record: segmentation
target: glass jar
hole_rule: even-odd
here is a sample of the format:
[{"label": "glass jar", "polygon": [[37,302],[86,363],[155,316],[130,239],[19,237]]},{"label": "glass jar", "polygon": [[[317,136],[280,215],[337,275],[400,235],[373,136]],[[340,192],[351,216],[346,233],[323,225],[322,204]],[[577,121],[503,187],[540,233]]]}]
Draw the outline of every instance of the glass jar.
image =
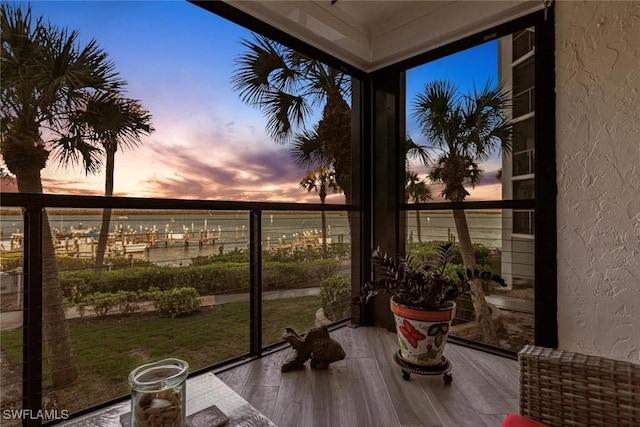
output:
[{"label": "glass jar", "polygon": [[133,370],[129,375],[128,380],[131,391],[131,427],[186,427],[185,407],[186,399],[186,380],[188,373],[188,363],[179,359],[169,358],[160,361],[140,366]]}]

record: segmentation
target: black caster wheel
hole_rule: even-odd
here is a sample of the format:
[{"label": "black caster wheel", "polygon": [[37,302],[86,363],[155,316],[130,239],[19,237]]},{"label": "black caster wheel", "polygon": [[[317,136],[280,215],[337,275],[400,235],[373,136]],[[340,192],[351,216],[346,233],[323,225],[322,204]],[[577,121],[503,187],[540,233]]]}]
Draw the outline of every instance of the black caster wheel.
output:
[{"label": "black caster wheel", "polygon": [[443,380],[445,384],[451,384],[453,380],[452,375],[448,373],[445,373],[443,376]]},{"label": "black caster wheel", "polygon": [[410,373],[404,370],[402,370],[402,378],[406,381],[408,381],[410,378]]}]

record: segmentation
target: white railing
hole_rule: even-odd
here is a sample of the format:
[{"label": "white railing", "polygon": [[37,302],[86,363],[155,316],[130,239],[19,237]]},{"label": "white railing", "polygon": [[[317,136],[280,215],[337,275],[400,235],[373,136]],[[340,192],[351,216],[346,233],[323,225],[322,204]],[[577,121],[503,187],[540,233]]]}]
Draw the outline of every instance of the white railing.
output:
[{"label": "white railing", "polygon": [[514,118],[527,114],[535,110],[535,86],[532,87],[513,95],[513,114]]},{"label": "white railing", "polygon": [[526,175],[530,174],[535,173],[535,149],[532,148],[513,153],[513,176],[517,176]]}]

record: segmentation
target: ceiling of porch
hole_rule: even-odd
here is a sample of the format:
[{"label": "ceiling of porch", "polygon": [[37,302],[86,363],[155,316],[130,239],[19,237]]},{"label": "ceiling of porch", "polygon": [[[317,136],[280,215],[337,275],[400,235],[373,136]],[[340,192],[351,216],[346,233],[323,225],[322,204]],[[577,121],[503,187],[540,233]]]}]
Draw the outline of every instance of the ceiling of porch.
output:
[{"label": "ceiling of porch", "polygon": [[332,0],[267,1],[227,0],[228,4],[305,42],[365,72],[370,72],[509,21],[543,8],[543,0],[501,0],[495,1],[473,0],[446,0],[380,1],[338,0],[332,4]]}]

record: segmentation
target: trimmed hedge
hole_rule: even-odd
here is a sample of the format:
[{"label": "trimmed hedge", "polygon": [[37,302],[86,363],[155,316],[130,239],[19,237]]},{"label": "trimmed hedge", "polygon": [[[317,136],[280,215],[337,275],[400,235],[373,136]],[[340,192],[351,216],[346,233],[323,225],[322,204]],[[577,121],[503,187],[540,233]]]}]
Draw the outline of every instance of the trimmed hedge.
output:
[{"label": "trimmed hedge", "polygon": [[[90,270],[62,271],[59,276],[64,297],[71,302],[79,302],[84,296],[98,292],[113,293],[120,291],[139,292],[148,290],[152,287],[165,290],[182,287],[192,287],[201,295],[236,292],[244,292],[248,291],[250,270],[249,263],[226,262],[184,267],[163,267],[155,266],[143,268],[133,268],[99,272]],[[319,286],[321,280],[337,271],[338,263],[335,259],[320,259],[301,263],[264,263],[262,274],[264,291]]]},{"label": "trimmed hedge", "polygon": [[160,316],[168,316],[172,317],[189,315],[198,309],[201,304],[201,300],[196,290],[190,287],[183,287],[163,290],[153,287],[145,292],[119,291],[114,293],[106,292],[95,292],[82,297],[79,301],[73,302],[67,301],[68,306],[76,307],[81,317],[85,315],[87,308],[91,308],[94,314],[99,317],[104,317],[110,313],[131,314],[141,311],[141,303],[145,301],[152,301]]},{"label": "trimmed hedge", "polygon": [[150,291],[149,296],[154,302],[154,304],[160,316],[168,316],[172,317],[189,315],[198,309],[201,304],[201,300],[196,290],[190,287],[182,287],[164,291]]},{"label": "trimmed hedge", "polygon": [[[438,255],[437,252],[438,247],[447,242],[437,241],[430,242],[409,244],[408,252],[416,259],[425,262],[436,264]],[[484,264],[488,264],[491,256],[494,250],[481,244],[473,244],[473,247],[477,265]],[[455,264],[462,264],[462,257],[460,251],[459,245],[453,245],[454,255],[452,262]]]},{"label": "trimmed hedge", "polygon": [[8,271],[13,270],[19,267],[23,267],[23,256],[22,252],[6,252],[1,254],[0,259],[0,271]]}]

